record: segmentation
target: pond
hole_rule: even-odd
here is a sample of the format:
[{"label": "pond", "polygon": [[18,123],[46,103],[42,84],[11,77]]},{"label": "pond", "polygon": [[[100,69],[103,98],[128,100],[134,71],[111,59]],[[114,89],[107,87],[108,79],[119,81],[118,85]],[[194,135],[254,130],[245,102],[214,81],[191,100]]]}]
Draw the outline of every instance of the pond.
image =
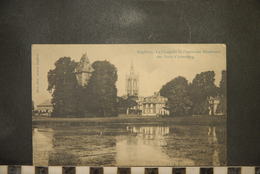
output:
[{"label": "pond", "polygon": [[91,125],[55,126],[38,126],[33,128],[33,159],[34,165],[68,165],[105,166],[191,166],[206,165],[217,166],[226,164],[226,128],[223,126],[206,126],[190,125],[184,126],[176,125],[168,126],[157,124],[159,125],[120,124],[103,125],[99,124],[97,125]]}]

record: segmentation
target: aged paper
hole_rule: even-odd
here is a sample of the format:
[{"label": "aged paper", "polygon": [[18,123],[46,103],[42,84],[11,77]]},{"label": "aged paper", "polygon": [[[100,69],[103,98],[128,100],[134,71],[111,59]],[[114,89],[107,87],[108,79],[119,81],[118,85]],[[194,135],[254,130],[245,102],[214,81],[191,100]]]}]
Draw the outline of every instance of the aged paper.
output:
[{"label": "aged paper", "polygon": [[34,165],[76,165],[99,166],[216,166],[226,165],[226,48],[224,44],[94,44],[87,45],[81,44],[70,45],[62,44],[33,44],[32,49],[32,79],[33,161]]}]

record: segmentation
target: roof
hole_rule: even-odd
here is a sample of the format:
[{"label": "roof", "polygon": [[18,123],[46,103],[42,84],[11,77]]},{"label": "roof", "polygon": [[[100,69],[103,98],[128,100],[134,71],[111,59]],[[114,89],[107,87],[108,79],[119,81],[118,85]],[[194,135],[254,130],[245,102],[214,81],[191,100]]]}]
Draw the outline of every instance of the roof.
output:
[{"label": "roof", "polygon": [[162,104],[166,103],[167,99],[167,98],[164,97],[159,94],[159,92],[155,92],[154,95],[145,97],[142,99],[142,103],[159,103],[157,104],[162,103]]}]

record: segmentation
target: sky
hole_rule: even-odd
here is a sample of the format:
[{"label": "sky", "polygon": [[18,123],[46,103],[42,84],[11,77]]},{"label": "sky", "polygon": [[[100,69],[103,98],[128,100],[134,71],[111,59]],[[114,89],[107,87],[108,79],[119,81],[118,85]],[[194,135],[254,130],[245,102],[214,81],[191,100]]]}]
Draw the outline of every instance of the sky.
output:
[{"label": "sky", "polygon": [[135,73],[139,75],[139,96],[149,96],[160,89],[164,84],[176,77],[181,76],[185,77],[190,83],[195,76],[195,75],[201,72],[210,70],[215,72],[215,82],[218,86],[221,78],[221,71],[226,69],[226,48],[225,44],[72,44],[32,44],[32,94],[33,100],[36,105],[41,103],[51,98],[51,94],[47,90],[48,85],[47,74],[50,69],[54,69],[54,63],[60,58],[66,56],[78,62],[84,53],[86,53],[91,63],[97,60],[107,60],[116,66],[118,75],[118,80],[116,84],[118,91],[118,96],[125,95],[126,79],[126,75],[129,74],[131,63],[133,64]]}]

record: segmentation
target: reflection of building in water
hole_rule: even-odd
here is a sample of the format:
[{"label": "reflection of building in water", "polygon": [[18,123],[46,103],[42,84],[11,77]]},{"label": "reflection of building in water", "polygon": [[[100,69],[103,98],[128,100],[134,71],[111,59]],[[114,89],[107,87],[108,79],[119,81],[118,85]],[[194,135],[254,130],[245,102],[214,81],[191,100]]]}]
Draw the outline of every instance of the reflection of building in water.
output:
[{"label": "reflection of building in water", "polygon": [[127,109],[127,114],[138,113],[139,115],[148,116],[152,116],[169,115],[169,111],[166,108],[166,106],[167,98],[160,96],[160,94],[159,92],[155,92],[154,95],[145,97],[142,97],[138,95],[139,87],[139,78],[137,74],[135,74],[133,66],[133,64],[131,64],[130,73],[126,78],[126,95],[129,96],[135,96],[136,98],[137,105]]},{"label": "reflection of building in water", "polygon": [[219,153],[217,149],[215,147],[212,157],[212,162],[213,166],[219,166],[220,164]]},{"label": "reflection of building in water", "polygon": [[212,143],[217,143],[216,129],[215,125],[214,127],[208,127],[208,131],[209,141]]},{"label": "reflection of building in water", "polygon": [[76,68],[76,77],[79,84],[79,85],[84,86],[86,86],[87,85],[92,73],[93,69],[90,62],[88,56],[87,58],[87,54],[83,54],[83,56],[82,56],[78,65]]},{"label": "reflection of building in water", "polygon": [[[146,144],[155,143],[159,145],[166,145],[166,142],[164,140],[164,136],[169,134],[170,130],[169,127],[160,127],[162,126],[154,127],[138,127],[132,126],[134,127],[128,126],[126,127],[127,131],[138,135],[139,136],[143,138],[143,143]],[[151,140],[156,140],[156,142],[150,141]]]},{"label": "reflection of building in water", "polygon": [[218,141],[216,132],[216,128],[215,126],[213,127],[208,127],[208,138],[209,144],[213,146],[213,148],[212,161],[213,165],[217,166],[220,165],[219,151],[217,150],[219,150],[218,147]]},{"label": "reflection of building in water", "polygon": [[127,131],[128,131],[132,133],[138,133],[146,135],[159,135],[163,136],[169,134],[169,132],[170,128],[168,127],[163,127],[159,126],[155,127],[154,126],[148,127],[142,127],[128,126],[126,127]]},{"label": "reflection of building in water", "polygon": [[169,146],[166,141],[169,137],[170,128],[167,126],[127,126],[126,128],[128,132],[133,133],[133,135],[129,136],[119,137],[116,146],[116,165],[148,166],[152,166],[165,165],[169,166],[178,165],[194,165],[194,161],[183,157],[170,157],[163,149]]}]

